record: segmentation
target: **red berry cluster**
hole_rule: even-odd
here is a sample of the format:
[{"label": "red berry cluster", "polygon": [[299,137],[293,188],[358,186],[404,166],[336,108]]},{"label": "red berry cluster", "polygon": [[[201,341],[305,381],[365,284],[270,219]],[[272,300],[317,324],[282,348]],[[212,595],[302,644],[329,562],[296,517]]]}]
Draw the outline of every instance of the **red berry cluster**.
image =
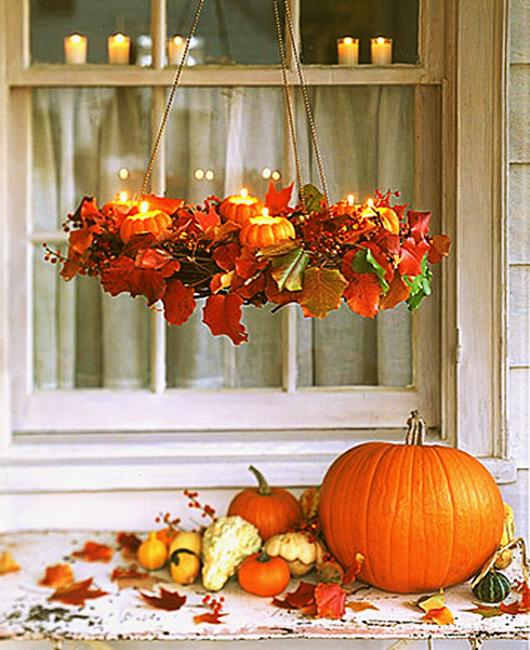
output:
[{"label": "red berry cluster", "polygon": [[162,523],[166,524],[170,528],[175,529],[181,521],[180,517],[171,518],[171,514],[168,512],[164,513],[160,513],[155,519],[156,524]]},{"label": "red berry cluster", "polygon": [[211,506],[207,504],[202,504],[198,499],[199,493],[195,492],[185,489],[183,492],[184,496],[186,496],[188,500],[188,507],[201,510],[201,517],[205,518],[208,517],[214,522],[217,518],[215,509]]},{"label": "red berry cluster", "polygon": [[202,604],[210,609],[215,616],[219,616],[224,612],[222,612],[224,605],[225,599],[222,595],[217,599],[207,593],[202,600]]}]

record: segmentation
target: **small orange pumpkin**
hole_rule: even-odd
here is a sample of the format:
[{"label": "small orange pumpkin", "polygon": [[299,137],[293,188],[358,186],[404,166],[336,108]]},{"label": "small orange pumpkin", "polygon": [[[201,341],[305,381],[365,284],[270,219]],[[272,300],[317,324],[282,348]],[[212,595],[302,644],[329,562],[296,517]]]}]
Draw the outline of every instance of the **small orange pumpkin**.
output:
[{"label": "small orange pumpkin", "polygon": [[126,245],[133,236],[150,233],[158,239],[163,239],[172,224],[172,220],[169,215],[159,210],[152,210],[144,212],[140,212],[126,216],[121,225],[120,230],[120,237]]},{"label": "small orange pumpkin", "polygon": [[226,219],[234,222],[242,226],[246,224],[250,218],[260,215],[263,209],[263,205],[259,199],[248,195],[248,191],[243,187],[240,194],[230,196],[223,200],[219,207],[220,214]]},{"label": "small orange pumpkin", "polygon": [[415,410],[408,422],[409,428],[405,445],[382,442],[370,442],[356,446],[339,457],[328,470],[321,488],[319,513],[326,542],[329,549],[346,570],[351,566],[358,551],[364,555],[365,561],[359,575],[362,580],[376,587],[397,593],[429,592],[460,583],[474,575],[494,553],[500,541],[504,522],[504,507],[500,492],[493,478],[478,460],[461,450],[437,445],[423,446],[425,425]]},{"label": "small orange pumpkin", "polygon": [[249,469],[254,475],[258,482],[258,487],[245,489],[236,495],[231,502],[228,509],[228,516],[238,515],[256,527],[262,539],[266,540],[276,534],[284,533],[297,526],[302,518],[301,506],[296,498],[284,488],[270,487],[262,473],[251,465]]},{"label": "small orange pumpkin", "polygon": [[240,241],[242,245],[252,248],[265,248],[296,237],[294,226],[286,217],[272,217],[268,215],[265,208],[263,214],[257,217],[251,218],[242,228],[240,234]]},{"label": "small orange pumpkin", "polygon": [[242,589],[248,593],[263,597],[272,597],[276,596],[285,590],[290,580],[290,571],[287,562],[281,557],[270,558],[263,550],[261,553],[255,553],[247,557],[240,566],[238,574],[238,581]]}]

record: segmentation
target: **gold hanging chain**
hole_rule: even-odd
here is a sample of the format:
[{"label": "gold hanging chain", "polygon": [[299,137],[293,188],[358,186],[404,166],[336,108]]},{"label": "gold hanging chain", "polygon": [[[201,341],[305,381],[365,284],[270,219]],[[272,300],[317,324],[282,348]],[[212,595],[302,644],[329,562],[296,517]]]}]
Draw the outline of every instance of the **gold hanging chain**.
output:
[{"label": "gold hanging chain", "polygon": [[276,26],[278,50],[279,54],[283,84],[282,87],[286,113],[293,151],[298,189],[300,195],[302,206],[305,211],[305,201],[302,190],[303,186],[299,149],[296,132],[292,95],[287,76],[288,66],[287,54],[282,33],[279,6],[279,0],[274,0],[274,14]]},{"label": "gold hanging chain", "polygon": [[300,85],[307,119],[309,127],[311,140],[316,159],[322,189],[327,203],[329,204],[329,193],[325,174],[318,142],[316,127],[309,99],[306,83],[300,61],[300,57],[295,35],[291,12],[289,4],[289,0],[284,0],[285,11],[287,20],[287,25],[292,47],[293,59],[296,71]]},{"label": "gold hanging chain", "polygon": [[141,194],[145,195],[149,192],[151,184],[151,178],[153,170],[159,151],[162,139],[167,123],[177,88],[180,82],[185,65],[188,57],[191,41],[195,34],[200,18],[206,0],[198,0],[198,2],[192,23],[179,64],[177,68],[156,138],[151,153],[143,181]]}]

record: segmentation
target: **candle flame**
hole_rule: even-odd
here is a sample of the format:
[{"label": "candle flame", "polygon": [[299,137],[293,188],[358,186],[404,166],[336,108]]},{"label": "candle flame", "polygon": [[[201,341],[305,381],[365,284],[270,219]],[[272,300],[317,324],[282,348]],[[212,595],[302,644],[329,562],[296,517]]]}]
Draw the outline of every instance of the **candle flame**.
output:
[{"label": "candle flame", "polygon": [[348,204],[349,206],[353,206],[354,204],[354,198],[355,200],[354,194],[348,194],[347,199]]},{"label": "candle flame", "polygon": [[145,201],[141,201],[139,207],[139,212],[143,214],[147,213],[149,208],[149,206],[148,202],[144,200]]},{"label": "candle flame", "polygon": [[127,202],[129,197],[128,192],[126,191],[120,191],[119,194],[119,201],[123,203]]},{"label": "candle flame", "polygon": [[81,35],[77,34],[72,34],[70,37],[70,41],[73,43],[77,43],[81,42],[82,38]]},{"label": "candle flame", "polygon": [[348,36],[343,39],[344,44],[345,44],[349,45],[353,43],[353,38]]},{"label": "candle flame", "polygon": [[173,37],[173,42],[177,45],[178,45],[182,44],[184,40],[182,36],[178,35],[177,35]]},{"label": "candle flame", "polygon": [[247,188],[243,187],[240,191],[240,196],[244,198],[247,198],[248,196],[248,192]]},{"label": "candle flame", "polygon": [[125,37],[123,34],[119,33],[117,33],[114,37],[115,42],[119,43],[123,43],[125,41]]},{"label": "candle flame", "polygon": [[380,44],[380,45],[385,43],[385,38],[383,37],[378,37],[376,40],[377,43]]},{"label": "candle flame", "polygon": [[262,212],[263,216],[268,217],[269,215],[269,209],[266,207],[264,207]]}]

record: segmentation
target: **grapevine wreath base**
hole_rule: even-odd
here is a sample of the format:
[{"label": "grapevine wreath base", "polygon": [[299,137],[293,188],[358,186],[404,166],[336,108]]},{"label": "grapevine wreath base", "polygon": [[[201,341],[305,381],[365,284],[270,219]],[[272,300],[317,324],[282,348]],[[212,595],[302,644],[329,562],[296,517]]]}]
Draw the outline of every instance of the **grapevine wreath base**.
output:
[{"label": "grapevine wreath base", "polygon": [[295,206],[291,204],[293,185],[277,190],[271,181],[264,203],[242,188],[240,194],[221,199],[211,195],[201,206],[193,206],[183,200],[144,195],[137,199],[129,199],[124,193],[99,208],[94,198],[85,197],[74,214],[69,214],[63,228],[70,235],[66,257],[46,246],[46,259],[61,266],[61,276],[68,281],[78,274],[97,277],[105,291],[115,296],[123,292],[145,296],[149,306],[163,305],[165,320],[174,325],[184,324],[194,311],[197,299],[204,298],[203,320],[214,335],[227,335],[237,346],[247,340],[248,336],[242,321],[242,305],[262,306],[272,302],[277,308],[290,303],[298,303],[306,317],[324,318],[344,300],[352,311],[371,319],[381,310],[390,309],[405,301],[412,311],[430,294],[431,266],[449,253],[450,241],[446,235],[431,235],[429,229],[430,213],[410,210],[407,205],[393,203],[400,194],[378,193],[363,203],[355,203],[353,196],[329,206],[318,188],[305,185]]}]

